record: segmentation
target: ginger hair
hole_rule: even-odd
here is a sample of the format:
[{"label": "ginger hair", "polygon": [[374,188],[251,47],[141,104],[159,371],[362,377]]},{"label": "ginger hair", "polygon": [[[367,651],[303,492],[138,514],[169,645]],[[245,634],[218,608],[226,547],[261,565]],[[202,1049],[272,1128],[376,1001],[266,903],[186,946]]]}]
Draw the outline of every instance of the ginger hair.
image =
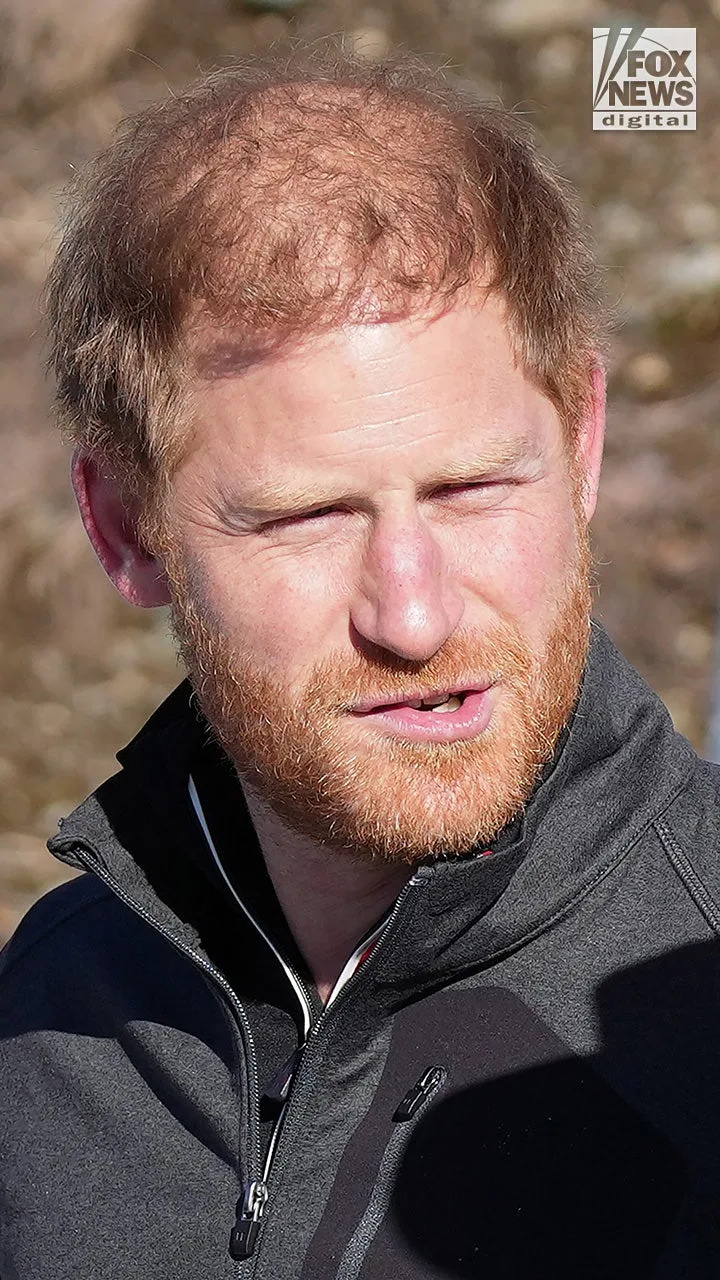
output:
[{"label": "ginger hair", "polygon": [[47,312],[59,423],[67,439],[97,455],[119,477],[128,501],[137,500],[141,536],[149,548],[159,545],[171,478],[188,440],[187,390],[198,369],[204,334],[217,339],[202,357],[204,376],[220,376],[294,341],[355,320],[371,322],[437,312],[473,286],[497,290],[504,299],[510,336],[519,363],[554,404],[570,441],[588,407],[593,369],[603,349],[605,323],[595,263],[576,197],[539,149],[525,120],[498,103],[487,102],[428,62],[403,52],[369,64],[332,39],[309,46],[296,44],[211,72],[183,91],[125,120],[110,145],[83,170],[70,192],[64,230],[47,282]]}]

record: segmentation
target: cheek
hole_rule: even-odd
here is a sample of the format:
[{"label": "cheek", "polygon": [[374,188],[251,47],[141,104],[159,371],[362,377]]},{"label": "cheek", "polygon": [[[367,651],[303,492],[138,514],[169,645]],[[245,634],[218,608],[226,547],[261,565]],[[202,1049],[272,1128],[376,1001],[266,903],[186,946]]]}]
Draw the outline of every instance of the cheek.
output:
[{"label": "cheek", "polygon": [[546,619],[554,613],[561,588],[577,553],[575,526],[571,511],[549,515],[540,510],[509,513],[500,520],[467,530],[461,544],[455,548],[454,558],[457,565],[463,566],[462,577],[465,587],[498,614],[517,622],[528,636],[542,633]]},{"label": "cheek", "polygon": [[232,636],[266,665],[287,671],[294,665],[304,665],[310,659],[319,657],[329,644],[341,645],[347,638],[347,629],[343,630],[342,620],[350,595],[349,549],[316,548],[306,552],[290,553],[279,548],[268,549],[241,560],[241,552],[233,547],[216,560],[210,575],[206,575],[228,636]]}]

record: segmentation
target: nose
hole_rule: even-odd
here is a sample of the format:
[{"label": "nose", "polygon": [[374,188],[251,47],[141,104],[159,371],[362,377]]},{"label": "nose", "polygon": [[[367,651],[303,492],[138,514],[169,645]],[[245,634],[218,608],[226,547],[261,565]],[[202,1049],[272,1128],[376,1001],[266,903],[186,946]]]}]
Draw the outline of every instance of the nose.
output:
[{"label": "nose", "polygon": [[418,513],[407,512],[381,518],[373,529],[365,549],[360,585],[351,607],[351,619],[355,628],[365,639],[407,660],[427,661],[439,650],[457,628],[463,616],[464,606],[459,584],[454,578],[443,549]]}]

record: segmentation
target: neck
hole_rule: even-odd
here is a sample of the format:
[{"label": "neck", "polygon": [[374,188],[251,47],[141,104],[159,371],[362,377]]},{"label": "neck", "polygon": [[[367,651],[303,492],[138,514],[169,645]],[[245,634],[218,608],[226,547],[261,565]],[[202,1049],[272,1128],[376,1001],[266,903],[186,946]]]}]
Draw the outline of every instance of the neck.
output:
[{"label": "neck", "polygon": [[308,964],[321,999],[326,1001],[346,963],[362,939],[391,907],[413,870],[407,865],[363,864],[293,832],[265,803],[261,796],[243,780],[243,790],[268,871],[281,907],[295,939]]}]

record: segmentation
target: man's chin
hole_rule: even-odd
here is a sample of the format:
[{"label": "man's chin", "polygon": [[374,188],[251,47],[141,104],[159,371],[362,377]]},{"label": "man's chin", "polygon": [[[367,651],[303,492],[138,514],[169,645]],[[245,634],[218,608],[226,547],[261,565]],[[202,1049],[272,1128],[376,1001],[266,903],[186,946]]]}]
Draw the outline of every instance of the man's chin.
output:
[{"label": "man's chin", "polygon": [[488,844],[522,810],[555,743],[534,734],[524,719],[522,702],[514,693],[498,688],[492,719],[486,730],[475,739],[442,744],[404,740],[398,736],[360,730],[357,722],[345,717],[317,737],[314,751],[287,759],[276,758],[273,767],[249,772],[241,751],[230,749],[242,780],[280,818],[290,833],[301,834],[322,847],[346,854],[354,860],[410,865],[440,857],[460,857]]}]

